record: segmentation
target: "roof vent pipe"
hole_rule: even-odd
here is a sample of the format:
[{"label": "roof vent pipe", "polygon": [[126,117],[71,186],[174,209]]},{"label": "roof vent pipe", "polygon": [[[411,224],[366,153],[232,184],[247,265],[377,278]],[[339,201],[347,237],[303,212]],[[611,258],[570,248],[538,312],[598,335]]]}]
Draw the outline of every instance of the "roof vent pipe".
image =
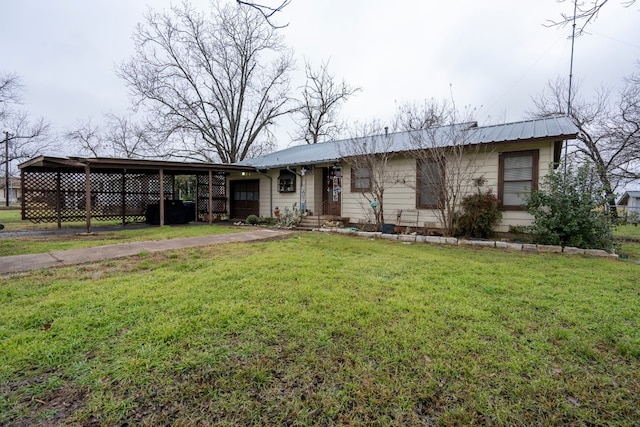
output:
[{"label": "roof vent pipe", "polygon": [[385,126],[384,128],[385,132],[385,136],[388,136],[388,128],[389,130],[388,126]]}]

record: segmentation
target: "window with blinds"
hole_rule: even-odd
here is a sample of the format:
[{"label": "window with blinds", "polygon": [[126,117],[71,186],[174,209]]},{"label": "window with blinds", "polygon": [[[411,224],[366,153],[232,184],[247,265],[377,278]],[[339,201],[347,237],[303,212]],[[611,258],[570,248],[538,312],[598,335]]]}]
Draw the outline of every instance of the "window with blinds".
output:
[{"label": "window with blinds", "polygon": [[517,210],[522,210],[527,197],[533,189],[537,189],[538,173],[538,150],[532,150],[528,151],[510,152],[500,154],[499,168],[499,192],[498,196],[504,209]]}]

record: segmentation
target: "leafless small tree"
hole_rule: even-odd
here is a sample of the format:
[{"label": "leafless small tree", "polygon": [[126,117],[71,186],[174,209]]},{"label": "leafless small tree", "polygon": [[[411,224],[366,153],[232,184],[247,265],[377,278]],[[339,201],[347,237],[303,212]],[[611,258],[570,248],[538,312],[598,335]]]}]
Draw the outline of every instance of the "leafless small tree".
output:
[{"label": "leafless small tree", "polygon": [[[559,3],[572,3],[575,7],[576,12],[575,19],[577,28],[576,35],[581,35],[589,24],[596,20],[603,7],[607,4],[609,0],[593,0],[585,2],[578,2],[575,0],[555,0]],[[562,13],[560,20],[549,20],[548,26],[565,26],[574,22],[574,17],[573,13]],[[624,7],[628,8],[634,4],[637,0],[625,0],[621,2]]]},{"label": "leafless small tree", "polygon": [[[432,99],[424,103],[419,110],[401,110],[399,114],[416,118],[413,123],[423,123],[428,126],[416,132],[413,126],[406,130],[414,130],[411,134],[411,156],[415,158],[416,178],[416,188],[418,200],[418,208],[432,209],[441,226],[445,235],[453,235],[456,228],[456,216],[462,198],[475,190],[476,184],[482,177],[482,170],[490,154],[489,148],[472,143],[471,136],[476,123],[470,119],[472,110],[468,108],[461,112],[456,109],[455,104],[446,100],[440,101]],[[435,126],[429,126],[432,122]]]},{"label": "leafless small tree", "polygon": [[4,120],[11,114],[10,112],[14,106],[22,103],[22,92],[24,89],[17,74],[9,73],[9,74],[0,74],[0,122],[4,123]]},{"label": "leafless small tree", "polygon": [[5,158],[5,149],[0,150],[3,162],[23,161],[43,153],[55,143],[50,134],[50,124],[43,118],[32,119],[28,113],[20,108],[23,100],[22,95],[24,88],[18,75],[14,74],[0,74],[0,132],[0,142],[4,142],[6,134],[4,132],[8,133],[8,144],[9,158]]},{"label": "leafless small tree", "polygon": [[394,122],[395,129],[406,131],[434,128],[445,124],[448,112],[452,107],[448,100],[439,101],[432,99],[421,102],[405,102],[397,106]]},{"label": "leafless small tree", "polygon": [[74,149],[78,151],[79,154],[97,157],[106,155],[106,149],[102,135],[101,136],[99,126],[93,124],[91,119],[77,121],[75,128],[64,132],[64,138],[75,145]]},{"label": "leafless small tree", "polygon": [[159,144],[155,143],[154,135],[142,124],[136,121],[130,116],[119,116],[107,113],[104,117],[104,122],[101,126],[93,124],[91,119],[78,121],[77,127],[64,133],[65,139],[75,143],[80,153],[98,157],[105,156],[119,158],[154,158],[167,157],[160,152]]},{"label": "leafless small tree", "polygon": [[215,0],[211,2],[211,15],[207,17],[185,1],[181,7],[172,7],[170,12],[159,13],[149,10],[144,24],[139,25],[133,36],[137,51],[131,59],[118,67],[118,75],[124,79],[135,99],[135,106],[146,112],[156,134],[164,136],[159,139],[178,143],[172,152],[185,158],[232,163],[243,159],[259,145],[268,142],[269,128],[279,116],[290,113],[289,73],[293,65],[291,52],[284,46],[282,39],[255,9],[231,4],[221,5]]},{"label": "leafless small tree", "polygon": [[306,75],[306,83],[302,91],[302,98],[299,102],[297,113],[300,119],[296,120],[301,129],[294,140],[304,140],[308,144],[314,144],[326,140],[336,139],[345,126],[338,119],[339,109],[349,98],[362,89],[349,86],[344,80],[337,82],[334,76],[329,73],[328,62],[323,62],[316,71],[308,61],[305,65]]},{"label": "leafless small tree", "polygon": [[362,195],[361,206],[366,217],[372,210],[375,224],[379,225],[385,222],[384,199],[385,194],[388,189],[398,184],[400,180],[397,172],[392,168],[390,163],[397,153],[392,148],[393,139],[379,121],[373,121],[356,126],[353,137],[345,142],[340,154],[346,164],[350,166],[352,177],[352,190],[360,191]]}]

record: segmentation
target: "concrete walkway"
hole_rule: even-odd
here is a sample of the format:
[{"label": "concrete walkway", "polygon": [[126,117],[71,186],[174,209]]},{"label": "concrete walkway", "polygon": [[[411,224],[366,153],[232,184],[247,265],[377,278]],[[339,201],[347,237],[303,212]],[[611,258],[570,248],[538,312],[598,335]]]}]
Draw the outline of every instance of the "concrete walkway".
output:
[{"label": "concrete walkway", "polygon": [[287,230],[265,229],[257,229],[252,231],[188,238],[181,238],[153,241],[146,241],[100,246],[95,247],[36,254],[21,255],[0,257],[0,275],[53,267],[74,265],[130,256],[145,252],[156,252],[228,243],[248,242],[278,238],[287,236],[294,232]]}]

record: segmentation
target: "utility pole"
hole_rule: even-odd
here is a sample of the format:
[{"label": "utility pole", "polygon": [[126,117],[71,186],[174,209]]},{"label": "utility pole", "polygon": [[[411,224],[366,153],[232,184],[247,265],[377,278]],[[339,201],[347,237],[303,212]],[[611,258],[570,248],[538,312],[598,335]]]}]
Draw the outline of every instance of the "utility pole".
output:
[{"label": "utility pole", "polygon": [[9,133],[5,130],[5,141],[4,139],[5,147],[5,196],[6,206],[9,207],[9,165]]},{"label": "utility pole", "polygon": [[[572,86],[573,72],[574,54],[575,36],[576,22],[577,4],[577,0],[574,0],[573,22],[572,25],[571,48],[570,64],[569,75],[567,105],[567,117],[571,118],[571,108]],[[564,165],[564,173],[563,177],[566,182],[567,171],[568,141],[569,140],[565,140]]]}]

